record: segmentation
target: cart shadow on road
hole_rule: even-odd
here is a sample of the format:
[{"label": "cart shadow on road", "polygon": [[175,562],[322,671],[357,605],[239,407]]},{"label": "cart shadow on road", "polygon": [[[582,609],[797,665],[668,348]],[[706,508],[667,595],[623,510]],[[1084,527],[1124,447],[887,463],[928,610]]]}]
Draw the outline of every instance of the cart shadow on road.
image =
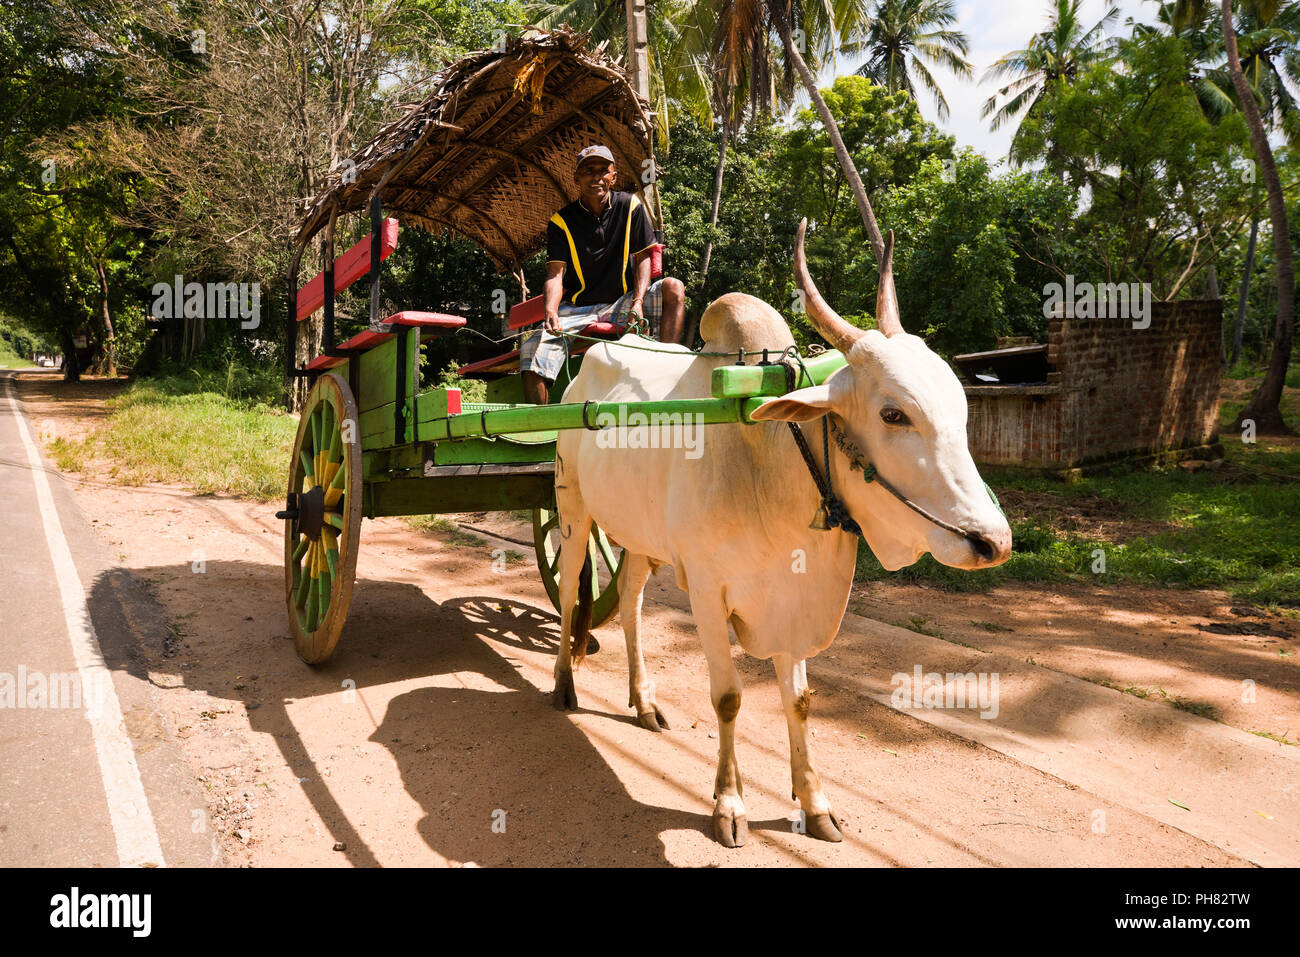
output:
[{"label": "cart shadow on road", "polygon": [[[183,565],[106,572],[93,583],[90,605],[109,668],[129,672],[161,689],[178,686],[158,675],[175,675],[185,688],[207,692],[219,717],[199,722],[205,730],[237,738],[248,731],[269,735],[329,834],[354,866],[377,866],[380,862],[346,807],[366,796],[365,785],[329,768],[326,753],[361,745],[358,729],[389,750],[400,772],[400,785],[424,812],[415,829],[432,850],[451,861],[515,865],[667,865],[661,833],[686,829],[709,833],[710,816],[648,805],[633,799],[615,771],[568,716],[551,708],[549,689],[540,690],[520,673],[521,665],[496,645],[553,656],[559,639],[556,615],[509,598],[477,597],[437,603],[412,583],[358,580],[348,626],[331,661],[312,668],[299,660],[285,634],[282,568],[247,562],[208,562],[204,576]],[[142,582],[148,582],[172,604],[196,605],[195,613],[172,624]],[[379,706],[385,685],[425,678],[443,681],[398,694]],[[377,823],[371,806],[369,832],[388,826],[385,844],[400,842],[387,816]],[[221,700],[244,705],[222,715]],[[300,726],[308,713],[316,726]],[[607,717],[634,724],[622,714]]]}]

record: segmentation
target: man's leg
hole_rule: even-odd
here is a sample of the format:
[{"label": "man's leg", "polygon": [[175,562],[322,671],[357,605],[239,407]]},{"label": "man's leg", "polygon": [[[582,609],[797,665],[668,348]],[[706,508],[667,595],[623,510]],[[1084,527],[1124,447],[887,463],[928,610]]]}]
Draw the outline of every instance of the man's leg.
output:
[{"label": "man's leg", "polygon": [[[520,347],[520,367],[522,384],[526,399],[532,404],[543,405],[549,403],[549,385],[557,379],[568,354],[566,343],[560,336],[548,334],[540,324],[522,336]],[[595,319],[601,307],[572,307],[560,306],[560,329],[571,332],[583,327]]]},{"label": "man's leg", "polygon": [[547,380],[537,373],[525,370],[521,372],[523,390],[527,401],[535,405],[545,405],[549,403],[549,388]]},{"label": "man's leg", "polygon": [[680,280],[672,278],[663,278],[657,283],[662,301],[662,313],[659,323],[659,341],[666,343],[679,344],[683,333],[684,317],[684,287]]}]

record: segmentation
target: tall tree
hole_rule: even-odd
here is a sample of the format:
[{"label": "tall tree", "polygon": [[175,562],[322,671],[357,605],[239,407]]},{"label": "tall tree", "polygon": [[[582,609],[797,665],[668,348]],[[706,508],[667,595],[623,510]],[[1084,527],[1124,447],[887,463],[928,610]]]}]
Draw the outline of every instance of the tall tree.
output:
[{"label": "tall tree", "polygon": [[[1044,101],[1044,95],[1053,85],[1067,85],[1093,64],[1108,57],[1112,46],[1105,31],[1117,19],[1119,12],[1114,0],[1107,0],[1107,10],[1092,27],[1085,27],[1080,15],[1083,0],[1047,0],[1049,10],[1047,28],[1034,35],[1025,48],[1007,53],[992,64],[981,81],[1010,80],[984,103],[980,118],[991,118],[990,128],[994,130],[1016,118],[1036,115]],[[1010,158],[1017,163],[1025,158],[1018,130],[1011,143]]]},{"label": "tall tree", "polygon": [[[77,56],[94,63],[110,64],[127,76],[138,107],[118,122],[85,123],[67,133],[64,145],[71,150],[79,140],[92,143],[99,160],[143,182],[127,224],[153,232],[189,277],[260,282],[266,306],[281,291],[288,262],[287,246],[306,204],[363,139],[381,123],[398,90],[425,76],[454,50],[422,0],[289,0],[269,6],[250,0],[198,0],[182,5],[156,0],[55,0],[65,33],[75,39]],[[318,317],[300,324],[296,351],[300,363],[320,349],[322,325]],[[184,359],[201,347],[205,328],[186,319]],[[461,30],[460,3],[436,0],[441,19]],[[285,383],[294,404],[306,396],[302,381]],[[269,321],[264,308],[261,336],[274,339],[278,325]],[[493,42],[489,32],[478,44]]]},{"label": "tall tree", "polygon": [[[711,77],[710,98],[714,120],[719,130],[719,149],[714,175],[709,227],[716,227],[721,206],[723,182],[728,145],[748,115],[755,119],[766,118],[791,104],[794,96],[793,70],[783,68],[780,56],[768,37],[750,36],[750,43],[733,37],[736,32],[744,33],[744,25],[737,21],[738,7],[729,4],[720,6],[697,1],[693,6],[694,29],[688,34],[697,45],[707,71]],[[706,283],[714,242],[711,234],[706,242],[700,273],[700,287]]]},{"label": "tall tree", "polygon": [[[691,6],[694,0],[663,0],[646,5],[646,28],[650,97],[655,114],[660,138],[666,143],[671,122],[680,111],[706,119],[710,111],[709,90],[712,80],[701,58],[692,54],[699,48],[690,42],[688,33],[692,26]],[[555,2],[526,2],[524,6],[531,23],[548,30],[566,24],[590,34],[594,43],[607,45],[610,53],[617,57],[627,56],[628,14],[623,2],[607,0],[559,0]]]},{"label": "tall tree", "polygon": [[[1183,3],[1161,3],[1157,19],[1181,43],[1185,58],[1186,84],[1193,90],[1206,118],[1217,123],[1239,111],[1239,104],[1228,70],[1219,10],[1208,3],[1193,4]],[[1286,89],[1283,72],[1289,73],[1294,54],[1296,20],[1300,10],[1292,5],[1267,24],[1261,23],[1258,12],[1244,8],[1239,21],[1239,53],[1245,74],[1271,128],[1294,129],[1295,102]],[[1230,347],[1225,339],[1223,354],[1228,365],[1235,366],[1239,360],[1250,296],[1259,226],[1259,205],[1252,197],[1249,237],[1240,285],[1237,309]],[[1154,34],[1160,28],[1140,26],[1134,29]],[[1293,29],[1282,29],[1281,22]]]},{"label": "tall tree", "polygon": [[947,100],[927,65],[945,67],[960,78],[967,79],[973,77],[972,65],[964,58],[969,48],[969,40],[965,33],[951,28],[957,22],[953,0],[876,0],[871,16],[871,24],[862,48],[868,58],[856,72],[892,92],[904,91],[916,100],[917,81],[933,95],[940,119],[947,118],[950,112]]},{"label": "tall tree", "polygon": [[[1220,12],[1230,75],[1247,122],[1251,140],[1263,177],[1268,196],[1278,277],[1277,313],[1272,354],[1263,382],[1234,421],[1234,429],[1241,429],[1246,421],[1254,421],[1258,433],[1290,434],[1280,412],[1280,401],[1291,354],[1293,333],[1295,277],[1292,245],[1283,192],[1261,114],[1241,63],[1233,21],[1231,0],[1220,0]],[[1259,0],[1252,5],[1262,20],[1277,12],[1278,0]]]},{"label": "tall tree", "polygon": [[[804,47],[809,40],[820,39],[822,43],[837,38],[840,44],[853,41],[860,36],[868,21],[865,9],[854,3],[835,4],[835,19],[819,19],[826,11],[826,5],[810,3],[796,4],[795,0],[761,0],[761,8],[766,10],[766,17],[758,10],[753,22],[766,33],[769,21],[780,37],[788,60],[793,64],[832,143],[835,155],[848,182],[877,262],[884,262],[884,240],[859,172],[853,161],[830,109],[819,91],[816,78],[804,55]],[[799,41],[795,40],[794,23],[799,24]],[[758,5],[760,0],[731,0]]]},{"label": "tall tree", "polygon": [[[65,378],[75,379],[80,375],[75,340],[111,323],[107,294],[99,269],[121,235],[113,229],[113,219],[125,210],[138,183],[83,161],[84,151],[61,153],[50,146],[50,139],[78,123],[112,121],[131,103],[129,89],[120,70],[81,55],[77,43],[64,32],[56,10],[46,4],[5,4],[0,7],[0,114],[7,119],[0,127],[0,304],[13,310],[63,350]],[[111,338],[101,333],[98,337],[111,349]]]}]

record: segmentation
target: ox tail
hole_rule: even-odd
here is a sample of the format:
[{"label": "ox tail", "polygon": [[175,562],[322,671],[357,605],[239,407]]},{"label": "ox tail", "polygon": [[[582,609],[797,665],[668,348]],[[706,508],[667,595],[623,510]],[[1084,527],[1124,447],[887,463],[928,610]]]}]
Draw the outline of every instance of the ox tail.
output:
[{"label": "ox tail", "polygon": [[586,659],[591,626],[593,606],[592,582],[593,568],[591,556],[589,552],[579,577],[578,601],[572,624],[572,653],[575,668]]}]

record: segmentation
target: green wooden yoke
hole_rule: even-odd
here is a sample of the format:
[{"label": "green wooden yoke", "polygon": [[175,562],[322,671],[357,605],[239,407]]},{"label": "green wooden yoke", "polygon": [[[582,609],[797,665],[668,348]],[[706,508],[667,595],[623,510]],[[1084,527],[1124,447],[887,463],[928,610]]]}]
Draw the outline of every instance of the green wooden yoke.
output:
[{"label": "green wooden yoke", "polygon": [[[787,393],[787,369],[780,364],[725,366],[713,370],[710,398],[614,402],[561,403],[543,406],[502,403],[466,403],[458,413],[450,412],[448,390],[441,388],[418,392],[418,331],[396,338],[360,356],[350,373],[358,401],[367,515],[426,514],[444,512],[549,507],[553,501],[554,445],[559,429],[597,428],[643,415],[645,424],[693,421],[702,424],[751,423],[750,414],[767,399]],[[820,384],[846,362],[841,352],[829,351],[804,360],[798,372],[796,389]],[[393,383],[407,383],[404,396],[394,396]]]}]

